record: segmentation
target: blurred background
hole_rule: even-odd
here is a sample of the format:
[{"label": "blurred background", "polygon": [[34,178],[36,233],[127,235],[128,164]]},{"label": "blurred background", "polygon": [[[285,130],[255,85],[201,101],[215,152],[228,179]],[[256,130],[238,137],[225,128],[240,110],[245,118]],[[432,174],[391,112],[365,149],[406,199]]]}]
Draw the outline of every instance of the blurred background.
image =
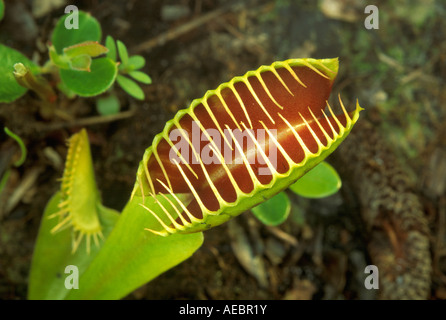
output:
[{"label": "blurred background", "polygon": [[[175,113],[220,84],[261,65],[291,58],[340,58],[340,70],[332,95],[334,106],[339,93],[346,107],[353,109],[357,100],[365,108],[358,125],[342,146],[329,159],[342,175],[343,187],[337,194],[321,200],[310,200],[291,195],[293,206],[289,220],[277,227],[266,227],[248,212],[227,223],[206,232],[204,245],[188,260],[129,295],[127,299],[440,299],[446,298],[446,18],[446,2],[439,0],[393,0],[389,1],[327,0],[314,1],[280,0],[225,1],[221,0],[145,1],[114,1],[16,0],[5,2],[5,17],[0,23],[0,43],[18,50],[41,65],[47,60],[46,44],[56,21],[64,12],[65,5],[74,4],[81,10],[89,12],[101,23],[104,37],[110,35],[126,44],[130,53],[143,55],[147,62],[143,70],[151,76],[153,83],[144,87],[145,101],[137,101],[115,86],[120,105],[120,114],[111,120],[98,115],[94,98],[66,98],[60,94],[58,104],[67,117],[45,120],[39,115],[37,98],[29,93],[12,104],[0,104],[0,122],[22,137],[28,149],[28,156],[23,166],[14,169],[0,197],[0,299],[25,299],[33,249],[45,203],[58,188],[67,150],[66,139],[84,126],[89,132],[98,184],[106,206],[121,210],[130,196],[138,164],[154,136]],[[4,173],[20,152],[17,146],[2,132],[0,136],[0,174]],[[380,290],[367,290],[364,285],[366,266],[372,263],[380,267]],[[367,29],[364,23],[369,14],[363,12],[368,4],[374,4],[379,11],[379,29]]]}]

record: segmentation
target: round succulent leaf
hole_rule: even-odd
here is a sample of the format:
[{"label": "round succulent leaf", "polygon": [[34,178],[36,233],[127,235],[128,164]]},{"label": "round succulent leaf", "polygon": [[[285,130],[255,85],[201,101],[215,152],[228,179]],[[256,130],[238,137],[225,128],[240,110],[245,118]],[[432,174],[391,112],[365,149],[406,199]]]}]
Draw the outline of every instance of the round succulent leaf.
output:
[{"label": "round succulent leaf", "polygon": [[103,57],[105,58],[93,59],[90,68],[90,72],[85,71],[67,70],[60,70],[61,80],[66,84],[64,85],[79,96],[88,97],[98,95],[109,89],[116,79],[117,73],[117,64],[109,58]]},{"label": "round succulent leaf", "polygon": [[137,83],[130,79],[121,75],[118,75],[116,80],[123,90],[133,97],[139,100],[143,100],[144,98],[144,93]]},{"label": "round succulent leaf", "polygon": [[119,112],[120,108],[120,103],[118,98],[114,95],[108,95],[110,96],[99,97],[96,102],[96,106],[98,113],[105,116],[107,115],[111,115],[116,114]]},{"label": "round succulent leaf", "polygon": [[299,195],[303,197],[310,198],[321,198],[329,196],[337,192],[341,188],[342,184],[341,180],[338,174],[334,168],[329,164],[327,162],[323,161],[303,176],[295,183],[289,187],[290,190]]},{"label": "round succulent leaf", "polygon": [[129,72],[129,74],[132,78],[144,84],[151,84],[152,82],[151,78],[146,74],[140,71],[133,71]]},{"label": "round succulent leaf", "polygon": [[[55,47],[57,52],[62,55],[63,49],[87,41],[100,41],[102,33],[101,27],[98,21],[91,15],[80,10],[78,13],[75,12],[62,16],[57,23],[53,32],[51,39],[52,43]],[[78,14],[78,28],[67,28],[66,23],[69,24],[69,20],[72,19],[74,14]]]},{"label": "round succulent leaf", "polygon": [[263,224],[271,226],[276,226],[284,222],[288,218],[291,208],[291,204],[289,199],[285,192],[281,192],[273,197],[255,207],[251,209],[252,212]]},{"label": "round succulent leaf", "polygon": [[16,80],[13,74],[15,64],[20,63],[29,68],[32,73],[34,74],[38,73],[39,67],[22,54],[14,49],[8,47],[0,44],[0,102],[8,103],[13,101],[17,99],[23,95],[27,90],[27,89],[19,85]]}]

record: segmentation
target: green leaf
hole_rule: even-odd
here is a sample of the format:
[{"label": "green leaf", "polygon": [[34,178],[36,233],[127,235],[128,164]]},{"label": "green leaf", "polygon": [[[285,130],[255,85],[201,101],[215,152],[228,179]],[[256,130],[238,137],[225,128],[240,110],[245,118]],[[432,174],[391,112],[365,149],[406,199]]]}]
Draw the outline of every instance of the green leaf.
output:
[{"label": "green leaf", "polygon": [[78,17],[79,21],[78,28],[74,28],[68,29],[65,25],[65,21],[69,22],[73,15],[76,14],[75,12],[65,15],[59,19],[56,25],[51,38],[52,43],[55,47],[57,52],[62,55],[63,49],[86,41],[100,41],[102,33],[100,25],[96,19],[89,14],[82,11],[78,11]]},{"label": "green leaf", "polygon": [[14,166],[17,167],[21,166],[24,162],[26,158],[27,154],[27,149],[22,139],[21,138],[6,127],[4,127],[4,130],[6,134],[17,142],[20,148],[21,152],[21,157],[15,163],[14,161]]},{"label": "green leaf", "polygon": [[127,92],[130,95],[137,99],[142,100],[144,99],[144,94],[143,90],[139,87],[137,83],[136,83],[132,80],[121,75],[118,75],[116,80],[123,90]]},{"label": "green leaf", "polygon": [[85,71],[91,72],[90,68],[92,61],[91,57],[90,56],[85,54],[86,55],[80,55],[72,58],[70,62],[70,67],[72,70]]},{"label": "green leaf", "polygon": [[130,57],[129,56],[128,63],[130,69],[135,70],[142,68],[145,64],[145,58],[139,55],[134,55]]},{"label": "green leaf", "polygon": [[71,70],[60,70],[61,79],[68,88],[80,96],[86,97],[98,95],[110,88],[117,76],[117,64],[109,58],[101,58],[92,60],[91,67],[91,72]]},{"label": "green leaf", "polygon": [[123,66],[127,65],[129,60],[128,53],[126,46],[119,40],[116,41],[119,54],[120,58],[120,60]]},{"label": "green leaf", "polygon": [[[32,260],[30,275],[28,294],[28,299],[64,299],[70,290],[65,287],[65,280],[68,275],[64,273],[66,267],[72,265],[77,267],[80,275],[85,272],[90,263],[96,256],[100,250],[95,244],[91,246],[90,254],[87,253],[85,240],[76,252],[72,255],[72,229],[68,228],[55,234],[51,234],[50,230],[58,224],[58,219],[50,219],[47,217],[61,210],[58,206],[60,202],[60,192],[57,192],[48,203],[41,221],[38,237],[36,243]],[[98,209],[99,220],[103,228],[102,233],[105,239],[107,238],[114,226],[119,216],[117,212],[111,209],[100,206]],[[100,246],[104,245],[104,240],[100,240]]]},{"label": "green leaf", "polygon": [[63,49],[64,54],[71,58],[76,57],[80,55],[87,55],[91,57],[96,57],[100,55],[108,52],[108,51],[107,47],[103,46],[97,42],[93,41],[87,41],[82,43],[70,46]]},{"label": "green leaf", "polygon": [[[144,201],[140,196],[134,196],[124,209],[115,227],[100,251],[87,270],[79,279],[79,290],[73,290],[68,294],[67,299],[120,299],[164,272],[189,258],[201,245],[203,241],[203,236],[202,232],[183,235],[178,234],[162,237],[147,231],[144,227],[155,228],[159,222],[139,204],[143,203],[147,207],[155,209],[156,206],[152,197],[145,197]],[[167,200],[158,195],[157,200],[168,206]]]},{"label": "green leaf", "polygon": [[8,103],[13,101],[17,99],[23,95],[27,90],[27,89],[19,85],[13,75],[14,67],[15,63],[21,63],[25,66],[29,68],[33,74],[38,73],[38,66],[36,65],[22,54],[15,50],[4,45],[0,44],[0,102],[4,102]]},{"label": "green leaf", "polygon": [[342,184],[341,180],[337,172],[331,165],[324,161],[322,162],[307,173],[302,177],[295,183],[289,187],[293,192],[301,196],[308,198],[321,198],[329,196],[337,192],[340,188]]},{"label": "green leaf", "polygon": [[5,8],[4,4],[4,1],[2,0],[0,0],[0,21],[3,19],[4,15],[4,6]]},{"label": "green leaf", "polygon": [[56,66],[61,69],[69,69],[70,67],[70,62],[68,58],[64,55],[60,55],[57,53],[55,48],[52,45],[48,48],[49,52],[49,56],[52,63]]},{"label": "green leaf", "polygon": [[129,72],[129,74],[132,78],[140,82],[145,84],[149,84],[153,82],[152,81],[150,77],[146,74],[140,71],[133,71]]},{"label": "green leaf", "polygon": [[105,43],[108,50],[107,57],[113,60],[113,61],[117,61],[117,57],[116,46],[114,39],[110,36],[108,36],[106,37],[106,41]]},{"label": "green leaf", "polygon": [[102,115],[111,115],[116,114],[119,112],[120,108],[120,103],[118,99],[115,95],[110,95],[103,97],[99,97],[96,102],[96,105],[98,113]]},{"label": "green leaf", "polygon": [[260,221],[266,225],[275,226],[280,224],[284,222],[287,218],[289,214],[291,209],[291,205],[288,197],[285,192],[281,192],[268,200],[251,209],[253,213]]}]

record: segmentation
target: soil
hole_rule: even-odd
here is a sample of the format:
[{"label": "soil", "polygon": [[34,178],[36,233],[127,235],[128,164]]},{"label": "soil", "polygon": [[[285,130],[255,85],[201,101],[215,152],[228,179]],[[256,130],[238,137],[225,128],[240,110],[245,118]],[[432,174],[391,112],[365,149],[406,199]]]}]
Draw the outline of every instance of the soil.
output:
[{"label": "soil", "polygon": [[[415,175],[414,191],[422,206],[422,213],[428,224],[431,260],[431,274],[427,299],[446,299],[446,184],[446,157],[444,136],[446,125],[446,96],[444,90],[446,74],[446,9],[443,1],[378,1],[380,16],[379,29],[365,29],[364,1],[299,1],[285,0],[221,1],[217,0],[143,1],[75,1],[79,9],[90,12],[101,24],[104,36],[109,34],[125,43],[131,54],[142,54],[147,62],[143,70],[151,76],[153,83],[144,87],[146,99],[138,101],[128,96],[117,86],[113,89],[121,103],[121,112],[128,115],[113,121],[101,120],[96,111],[94,98],[77,98],[70,100],[59,93],[58,106],[70,120],[58,117],[45,120],[39,112],[39,99],[30,92],[12,104],[0,105],[0,122],[22,137],[28,150],[26,162],[21,167],[12,169],[10,178],[1,196],[3,209],[0,213],[0,299],[26,299],[29,269],[35,241],[44,207],[53,193],[57,191],[67,150],[66,139],[85,126],[89,134],[98,184],[105,205],[118,210],[123,208],[134,185],[136,170],[145,150],[175,112],[189,105],[191,101],[233,77],[275,61],[301,57],[340,57],[340,71],[332,96],[342,93],[343,103],[352,107],[357,98],[365,109],[364,118],[372,123],[392,150]],[[293,206],[291,217],[279,227],[266,227],[249,212],[206,232],[203,246],[189,259],[130,294],[126,299],[378,299],[380,291],[365,289],[365,267],[374,263],[374,253],[369,249],[368,224],[359,213],[355,190],[343,188],[335,195],[319,200],[304,199],[291,194]],[[20,51],[40,64],[48,59],[45,45],[57,20],[63,13],[64,6],[54,6],[37,15],[38,0],[6,1],[6,16],[0,23],[0,42]],[[18,147],[4,133],[0,137],[0,175],[20,155]],[[259,268],[244,268],[240,260],[241,255],[258,264]],[[356,177],[345,177],[346,183]]]}]

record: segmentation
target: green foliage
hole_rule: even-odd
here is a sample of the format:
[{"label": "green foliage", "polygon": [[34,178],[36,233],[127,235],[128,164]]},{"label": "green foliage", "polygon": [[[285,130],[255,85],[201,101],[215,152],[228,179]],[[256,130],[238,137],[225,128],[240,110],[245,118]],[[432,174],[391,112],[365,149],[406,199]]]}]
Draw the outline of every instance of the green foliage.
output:
[{"label": "green foliage", "polygon": [[326,162],[322,162],[315,167],[295,183],[289,187],[290,190],[299,195],[308,198],[321,198],[329,196],[337,192],[340,188],[342,184],[341,180],[337,172],[331,165]]},{"label": "green foliage", "polygon": [[[300,196],[307,198],[321,198],[329,196],[337,192],[340,188],[342,184],[339,176],[335,169],[329,164],[327,162],[323,161],[312,169],[288,188],[290,190]],[[275,226],[284,222],[289,216],[291,208],[291,203],[289,198],[285,192],[281,192],[270,199],[251,209],[252,212],[263,224]]]},{"label": "green foliage", "polygon": [[266,225],[276,226],[282,223],[287,219],[291,209],[291,203],[286,193],[282,192],[275,196],[270,199],[251,209],[252,213],[263,223]]},{"label": "green foliage", "polygon": [[89,14],[81,11],[79,11],[78,15],[79,19],[79,23],[78,28],[67,29],[65,25],[66,19],[69,19],[72,14],[68,14],[64,16],[59,19],[52,34],[51,40],[58,54],[62,54],[64,49],[77,44],[88,41],[100,41],[102,34],[101,26],[97,20]]},{"label": "green foliage", "polygon": [[52,35],[54,50],[50,50],[53,63],[60,68],[60,76],[66,87],[79,96],[88,97],[98,95],[109,89],[115,81],[117,74],[117,64],[111,59],[105,57],[93,60],[93,58],[108,52],[108,49],[97,42],[101,39],[102,31],[99,23],[95,18],[84,12],[79,12],[79,23],[78,28],[69,29],[65,27],[65,22],[72,14],[65,15],[58,21]]},{"label": "green foliage", "polygon": [[[102,33],[101,27],[98,21],[88,13],[80,11],[64,15],[58,20],[51,36],[51,44],[48,48],[49,60],[44,66],[39,68],[20,53],[0,44],[0,102],[11,102],[22,96],[28,88],[34,90],[43,100],[51,103],[55,102],[56,96],[49,86],[39,74],[50,73],[58,80],[56,86],[71,99],[76,95],[84,97],[97,96],[110,89],[116,80],[132,96],[138,99],[144,99],[144,94],[141,88],[131,79],[123,76],[127,75],[139,82],[150,85],[151,80],[148,75],[138,70],[145,65],[144,57],[136,55],[129,57],[126,47],[121,41],[117,40],[118,50],[116,50],[115,42],[112,37],[107,37],[105,46],[100,44]],[[34,86],[25,81],[21,81],[13,76],[13,65],[21,63],[35,75],[34,81],[36,85]],[[73,20],[78,13],[78,24],[76,28],[69,28]],[[119,52],[121,63],[117,62],[117,52]]]},{"label": "green foliage", "polygon": [[4,45],[0,44],[0,102],[4,102],[9,103],[17,99],[23,95],[27,90],[23,87],[18,84],[13,74],[15,63],[21,63],[27,67],[34,73],[38,72],[38,67],[31,61],[22,54],[15,50]]},{"label": "green foliage", "polygon": [[119,100],[114,94],[106,96],[100,97],[96,100],[96,104],[97,112],[102,115],[106,116],[107,115],[111,115],[116,114],[119,112],[120,108],[120,104]]},{"label": "green foliage", "polygon": [[65,69],[60,70],[61,79],[67,87],[80,96],[88,97],[97,95],[102,93],[111,87],[115,80],[118,72],[116,63],[109,58],[103,57],[104,58],[94,59],[91,64],[91,72],[89,72]]},{"label": "green foliage", "polygon": [[117,78],[117,82],[124,91],[125,91],[132,96],[137,99],[142,100],[144,99],[144,93],[137,83],[126,77],[122,75],[118,75]]},{"label": "green foliage", "polygon": [[3,19],[4,15],[4,8],[5,10],[4,1],[2,0],[0,0],[0,22]]},{"label": "green foliage", "polygon": [[148,75],[138,70],[145,66],[145,59],[139,55],[129,56],[126,46],[119,40],[115,41],[111,36],[107,36],[106,41],[106,46],[109,51],[107,56],[117,62],[118,60],[118,54],[120,59],[119,69],[119,73],[116,80],[120,87],[130,95],[139,100],[144,100],[144,92],[136,82],[124,75],[128,75],[135,80],[144,84],[150,84],[152,81]]}]

